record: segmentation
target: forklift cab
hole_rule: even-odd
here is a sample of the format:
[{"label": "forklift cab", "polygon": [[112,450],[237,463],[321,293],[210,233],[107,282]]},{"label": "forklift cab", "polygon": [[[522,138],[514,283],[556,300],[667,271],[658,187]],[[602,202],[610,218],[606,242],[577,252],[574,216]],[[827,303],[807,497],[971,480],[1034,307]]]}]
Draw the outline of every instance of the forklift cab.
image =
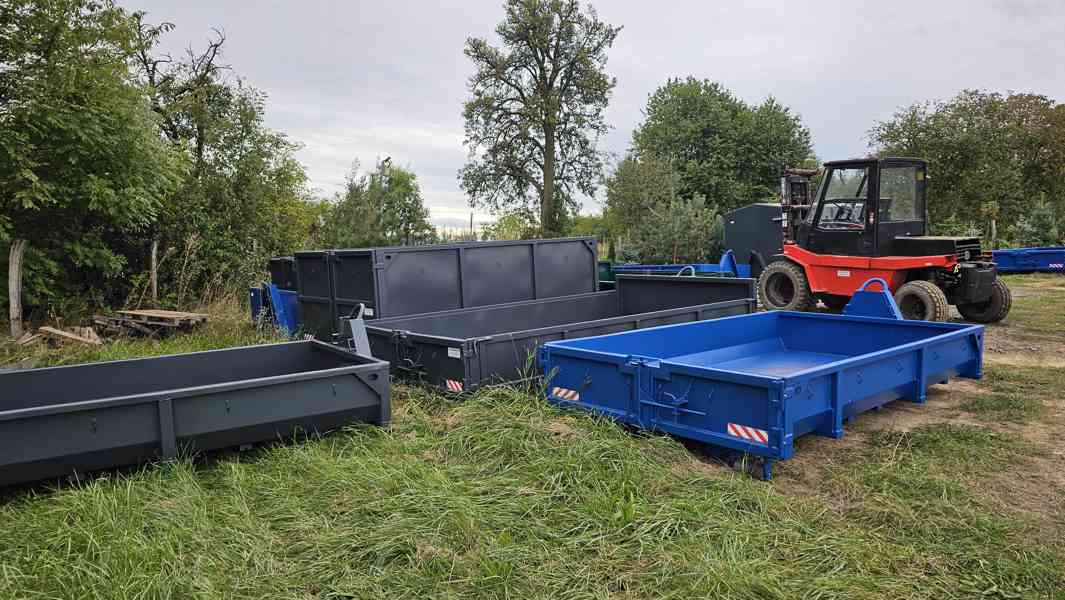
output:
[{"label": "forklift cab", "polygon": [[797,244],[806,250],[819,254],[873,257],[898,255],[896,237],[922,236],[926,234],[925,207],[926,161],[908,158],[886,158],[837,161],[825,163],[825,171],[815,198],[815,205],[798,227]]}]

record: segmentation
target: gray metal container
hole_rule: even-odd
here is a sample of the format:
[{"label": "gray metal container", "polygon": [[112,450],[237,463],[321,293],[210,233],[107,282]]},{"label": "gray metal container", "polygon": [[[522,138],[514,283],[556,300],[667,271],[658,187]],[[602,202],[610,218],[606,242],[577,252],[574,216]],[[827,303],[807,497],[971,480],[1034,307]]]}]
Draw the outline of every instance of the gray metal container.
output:
[{"label": "gray metal container", "polygon": [[190,453],[271,440],[284,440],[299,432],[323,432],[354,422],[386,424],[390,421],[390,389],[387,363],[314,341],[304,341],[139,359],[0,373],[0,485],[46,479],[176,456],[180,452]]},{"label": "gray metal container", "polygon": [[[327,340],[336,330],[336,318],[348,315],[360,304],[366,305],[366,318],[383,318],[594,292],[598,288],[597,245],[594,237],[533,240],[477,242],[424,246],[411,246],[305,252],[295,253],[300,289],[300,300],[305,330]],[[326,322],[327,300],[331,303],[332,319]]]},{"label": "gray metal container", "polygon": [[577,338],[670,324],[704,320],[754,312],[754,280],[735,278],[706,278],[636,275],[618,275],[617,290],[369,321],[366,327],[373,356],[391,362],[393,373],[454,392],[469,391],[487,384],[522,380],[538,373],[534,360],[536,348],[548,341]]},{"label": "gray metal container", "polygon": [[298,291],[298,284],[296,276],[295,261],[293,257],[289,256],[285,257],[275,257],[270,259],[268,263],[268,269],[270,273],[272,283],[282,290],[293,291]]}]

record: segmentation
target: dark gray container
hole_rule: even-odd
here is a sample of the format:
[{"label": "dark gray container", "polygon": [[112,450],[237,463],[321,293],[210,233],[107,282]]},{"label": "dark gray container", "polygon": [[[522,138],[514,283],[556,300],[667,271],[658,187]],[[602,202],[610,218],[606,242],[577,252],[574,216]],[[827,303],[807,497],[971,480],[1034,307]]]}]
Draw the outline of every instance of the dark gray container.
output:
[{"label": "dark gray container", "polygon": [[268,267],[271,277],[271,282],[281,290],[294,291],[298,291],[298,282],[296,273],[294,257],[289,256],[287,257],[275,257],[270,259],[268,263]]},{"label": "dark gray container", "polygon": [[517,381],[537,373],[533,358],[537,347],[548,341],[585,337],[669,324],[698,321],[753,312],[755,308],[755,283],[752,279],[679,277],[644,275],[618,275],[616,290],[370,321],[365,324],[373,356],[390,361],[393,373],[454,392],[469,391],[487,384]]},{"label": "dark gray container", "polygon": [[[335,330],[335,318],[348,315],[360,304],[366,305],[366,318],[383,318],[594,292],[598,290],[597,245],[594,237],[458,243],[454,244],[299,252],[295,256],[301,288],[301,318],[307,331],[327,340]],[[324,318],[326,297],[332,301],[333,320],[327,323]]]},{"label": "dark gray container", "polygon": [[330,276],[330,251],[302,251],[294,253],[297,277],[302,277],[303,285],[299,288],[298,300],[300,315],[300,326],[303,331],[319,339],[328,341],[336,330],[336,319],[332,280]]},{"label": "dark gray container", "polygon": [[390,419],[390,392],[387,362],[356,355],[321,342],[304,341],[130,360],[0,373],[0,485],[40,480],[175,456],[179,452],[196,452],[290,437],[299,432],[325,432],[353,422],[387,424]]}]

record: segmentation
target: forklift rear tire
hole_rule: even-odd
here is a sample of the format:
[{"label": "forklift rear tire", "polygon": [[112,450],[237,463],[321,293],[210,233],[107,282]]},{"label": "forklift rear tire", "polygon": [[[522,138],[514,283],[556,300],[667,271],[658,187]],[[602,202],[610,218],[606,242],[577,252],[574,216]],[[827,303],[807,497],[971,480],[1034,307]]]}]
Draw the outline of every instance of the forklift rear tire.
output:
[{"label": "forklift rear tire", "polygon": [[900,287],[894,294],[894,298],[903,317],[908,320],[941,321],[949,321],[950,313],[950,306],[943,290],[931,282],[920,280],[916,280],[907,283]]},{"label": "forklift rear tire", "polygon": [[810,290],[807,278],[802,268],[794,263],[786,261],[778,261],[768,264],[760,275],[758,281],[758,295],[763,307],[769,310],[804,311],[809,309],[814,305],[815,300]]},{"label": "forklift rear tire", "polygon": [[989,300],[981,303],[961,304],[957,305],[958,310],[966,320],[978,323],[994,323],[1003,320],[1009,313],[1012,303],[1012,296],[1008,287],[1000,280],[996,279],[993,283],[991,296]]}]

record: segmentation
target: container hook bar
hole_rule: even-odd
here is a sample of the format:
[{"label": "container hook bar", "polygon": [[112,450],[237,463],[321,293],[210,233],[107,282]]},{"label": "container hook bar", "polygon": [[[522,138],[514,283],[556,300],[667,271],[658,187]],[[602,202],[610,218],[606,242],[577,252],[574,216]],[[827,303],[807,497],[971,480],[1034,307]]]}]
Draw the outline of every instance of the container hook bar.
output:
[{"label": "container hook bar", "polygon": [[[903,320],[903,316],[894,300],[887,282],[881,278],[871,278],[865,282],[856,290],[843,310],[845,315],[885,318]],[[873,284],[879,284],[882,288],[876,292],[869,289]]]},{"label": "container hook bar", "polygon": [[359,303],[357,307],[351,311],[355,314],[346,319],[350,335],[348,342],[349,349],[359,355],[372,357],[368,336],[363,315],[365,311],[365,304]]}]

